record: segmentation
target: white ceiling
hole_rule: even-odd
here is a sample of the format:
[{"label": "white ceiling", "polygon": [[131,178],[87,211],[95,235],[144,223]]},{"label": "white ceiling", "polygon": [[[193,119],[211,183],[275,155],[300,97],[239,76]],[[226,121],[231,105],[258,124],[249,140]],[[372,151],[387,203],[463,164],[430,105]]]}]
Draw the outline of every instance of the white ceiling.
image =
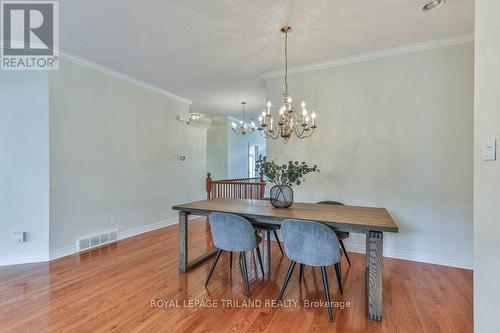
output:
[{"label": "white ceiling", "polygon": [[283,68],[283,38],[278,29],[283,25],[291,25],[294,29],[289,38],[289,65],[294,66],[312,63],[450,36],[474,32],[474,0],[447,0],[446,5],[426,14],[419,9],[427,0],[177,0],[60,0],[60,47],[64,50],[194,101],[190,110],[207,113],[239,115],[240,101],[247,100],[248,111],[259,111],[265,104],[264,82],[259,74]]}]

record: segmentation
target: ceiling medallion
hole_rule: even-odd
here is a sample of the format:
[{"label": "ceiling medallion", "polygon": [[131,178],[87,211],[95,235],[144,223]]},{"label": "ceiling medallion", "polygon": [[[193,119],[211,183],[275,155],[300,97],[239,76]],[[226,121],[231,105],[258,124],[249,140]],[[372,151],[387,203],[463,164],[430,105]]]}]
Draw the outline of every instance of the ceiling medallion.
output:
[{"label": "ceiling medallion", "polygon": [[292,104],[292,99],[288,92],[288,83],[287,79],[288,71],[288,66],[287,43],[288,35],[293,29],[289,26],[281,27],[281,32],[285,34],[284,44],[285,72],[284,81],[285,85],[284,98],[284,102],[279,110],[279,116],[276,122],[271,113],[271,102],[267,101],[267,110],[264,110],[259,118],[259,124],[258,131],[266,138],[277,139],[281,137],[285,143],[294,135],[299,139],[303,139],[312,135],[316,127],[316,116],[315,111],[310,114],[306,108],[306,104],[303,100],[300,105],[301,111],[300,116],[296,109]]}]

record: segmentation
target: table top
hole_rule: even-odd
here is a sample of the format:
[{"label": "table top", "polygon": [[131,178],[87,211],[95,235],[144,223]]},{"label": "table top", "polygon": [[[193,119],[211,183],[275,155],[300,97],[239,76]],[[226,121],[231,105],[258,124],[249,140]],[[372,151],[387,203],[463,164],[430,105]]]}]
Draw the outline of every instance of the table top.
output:
[{"label": "table top", "polygon": [[398,227],[388,212],[385,208],[320,204],[310,203],[294,202],[291,207],[284,209],[274,208],[268,200],[235,199],[225,198],[215,198],[172,206],[172,210],[186,211],[194,214],[201,213],[219,212],[232,213],[252,218],[266,218],[275,220],[296,219],[317,221],[340,227],[348,231],[371,231],[398,232]]}]

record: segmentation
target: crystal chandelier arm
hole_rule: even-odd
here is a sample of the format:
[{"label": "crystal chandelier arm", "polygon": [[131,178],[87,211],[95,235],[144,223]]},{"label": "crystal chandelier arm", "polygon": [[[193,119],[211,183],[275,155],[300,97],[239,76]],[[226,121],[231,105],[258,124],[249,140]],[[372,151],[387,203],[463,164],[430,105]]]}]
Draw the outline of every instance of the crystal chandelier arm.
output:
[{"label": "crystal chandelier arm", "polygon": [[282,131],[278,128],[276,129],[271,132],[272,131],[267,131],[267,133],[266,133],[269,137],[273,139],[277,139],[280,135],[280,131]]},{"label": "crystal chandelier arm", "polygon": [[281,130],[278,127],[276,130],[270,131],[265,127],[262,127],[259,131],[261,135],[265,138],[269,138],[276,139],[279,137],[280,133]]},{"label": "crystal chandelier arm", "polygon": [[314,132],[314,128],[307,127],[309,128],[307,131],[305,127],[299,126],[303,128],[301,130],[296,127],[295,127],[294,131],[296,135],[299,139],[303,139],[311,136]]}]

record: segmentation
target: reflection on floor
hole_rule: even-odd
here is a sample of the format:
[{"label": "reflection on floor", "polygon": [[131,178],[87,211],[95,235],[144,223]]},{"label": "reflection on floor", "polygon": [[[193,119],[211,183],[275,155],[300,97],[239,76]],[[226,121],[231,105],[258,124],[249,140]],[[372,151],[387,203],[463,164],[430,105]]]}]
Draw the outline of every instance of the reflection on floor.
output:
[{"label": "reflection on floor", "polygon": [[[320,271],[310,267],[306,268],[303,284],[298,286],[298,268],[289,284],[285,299],[293,302],[284,303],[287,307],[269,307],[277,296],[289,263],[288,258],[282,257],[276,243],[272,250],[272,268],[263,279],[252,255],[248,256],[251,279],[251,298],[244,297],[242,279],[237,259],[233,264],[232,277],[229,272],[229,255],[223,254],[207,289],[203,286],[211,260],[187,273],[178,273],[178,239],[177,226],[171,226],[121,241],[114,245],[67,257],[49,263],[21,265],[0,268],[0,331],[53,332],[105,332],[109,331],[180,332],[263,332],[395,332],[472,332],[472,271],[386,258],[384,262],[384,320],[379,323],[366,318],[365,297],[364,255],[351,253],[352,267],[342,260],[344,295],[339,294],[333,268],[329,268],[332,301],[337,302],[334,310],[335,322],[329,323],[326,310],[319,301],[324,299]],[[190,221],[190,257],[194,257],[204,252],[211,245],[204,218]]]}]

